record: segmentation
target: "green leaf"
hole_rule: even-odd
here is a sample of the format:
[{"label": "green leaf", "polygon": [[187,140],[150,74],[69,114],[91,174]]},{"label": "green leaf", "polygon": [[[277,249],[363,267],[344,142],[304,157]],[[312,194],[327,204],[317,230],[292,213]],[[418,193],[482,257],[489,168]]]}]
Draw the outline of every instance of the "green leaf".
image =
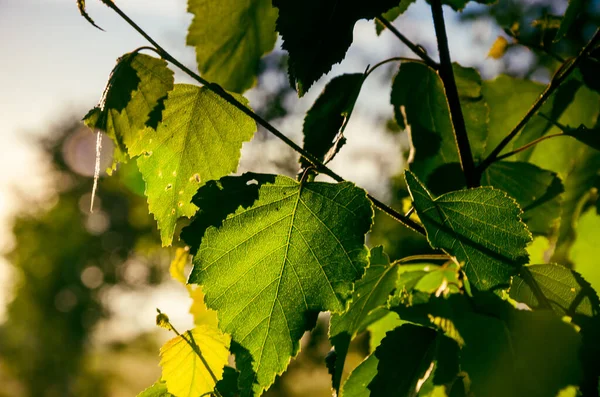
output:
[{"label": "green leaf", "polygon": [[558,31],[555,36],[554,41],[556,42],[564,38],[576,20],[579,15],[584,12],[589,2],[588,0],[569,0],[569,4],[566,10]]},{"label": "green leaf", "polygon": [[233,92],[242,93],[254,84],[258,71],[260,58],[273,49],[276,40],[275,23],[277,16],[277,11],[271,5],[271,0],[228,0],[216,2],[208,0],[188,0],[188,11],[195,16],[187,34],[187,44],[196,47],[196,52],[198,68],[203,77],[222,86],[226,89]]},{"label": "green leaf", "polygon": [[150,387],[146,389],[142,392],[137,395],[137,397],[175,397],[174,395],[168,392],[166,382],[162,380],[159,380]]},{"label": "green leaf", "polygon": [[460,262],[464,262],[464,269],[472,285],[481,290],[492,289],[509,283],[511,276],[515,274],[521,265],[527,263],[528,255],[525,248],[532,236],[519,218],[521,211],[514,200],[501,191],[486,187],[457,191],[445,194],[434,199],[413,173],[407,171],[405,176],[415,208],[427,232],[427,237],[432,247],[443,249],[456,257]]},{"label": "green leaf", "polygon": [[376,309],[381,317],[376,321],[367,327],[370,336],[369,339],[369,351],[374,352],[376,348],[381,342],[387,332],[392,330],[405,323],[404,321],[400,319],[397,313],[381,308],[380,309]]},{"label": "green leaf", "polygon": [[86,0],[77,0],[77,5],[80,13],[90,24],[98,29],[103,31],[103,29],[98,26],[89,15],[86,11],[85,6],[86,8],[85,1]]},{"label": "green leaf", "polygon": [[[390,22],[394,21],[395,19],[406,11],[410,5],[414,3],[417,0],[400,0],[400,4],[393,8],[382,14],[383,17]],[[386,29],[384,25],[377,19],[375,21],[377,35],[380,35],[382,31]]]},{"label": "green leaf", "polygon": [[415,396],[419,391],[420,387],[430,374],[434,364],[436,345],[437,332],[431,329],[410,324],[405,324],[388,333],[374,353],[378,360],[377,373],[368,386],[372,397],[395,396]]},{"label": "green leaf", "polygon": [[[544,85],[529,80],[519,79],[505,75],[501,75],[490,81],[484,81],[482,85],[482,93],[490,108],[489,121],[489,129],[486,141],[484,156],[487,157],[520,121],[544,89]],[[541,118],[533,118],[519,136],[507,145],[501,153],[505,153],[523,145],[516,143],[522,135],[530,136],[529,129],[545,128],[549,123]],[[545,106],[551,106],[550,102]],[[531,141],[527,139],[525,143]]]},{"label": "green leaf", "polygon": [[[146,138],[139,141],[130,149],[130,155],[141,155],[136,161],[145,181],[150,212],[154,214],[159,226],[163,245],[170,245],[177,220],[181,216],[191,217],[198,208],[190,202],[198,187],[210,180],[218,179],[237,170],[242,143],[251,139],[256,129],[254,121],[207,88],[190,85],[179,84],[170,92],[165,104],[163,119],[156,131],[145,130]],[[235,98],[247,106],[247,100],[241,96],[233,94]]]},{"label": "green leaf", "polygon": [[123,161],[127,159],[127,150],[138,144],[140,140],[144,140],[149,133],[145,128],[150,124],[157,122],[156,118],[161,115],[153,113],[155,109],[160,108],[165,97],[173,88],[173,73],[167,66],[166,61],[138,53],[129,53],[119,59],[109,78],[108,82],[98,107],[94,108],[84,117],[84,121],[90,128],[103,130],[115,143],[115,161]]},{"label": "green leaf", "polygon": [[379,361],[375,354],[371,354],[358,366],[352,371],[347,379],[344,383],[340,396],[341,397],[370,397],[371,392],[368,388],[368,386],[376,375]]},{"label": "green leaf", "polygon": [[[317,311],[343,312],[353,289],[353,283],[362,276],[368,261],[368,250],[364,245],[365,235],[371,226],[373,211],[364,191],[347,182],[336,184],[310,182],[301,184],[287,177],[275,176],[273,183],[265,183],[260,186],[257,200],[248,208],[240,207],[217,228],[212,226],[207,229],[193,262],[194,266],[188,282],[203,284],[207,307],[218,311],[219,325],[252,357],[251,367],[247,359],[238,362],[241,389],[253,389],[258,395],[273,382],[276,375],[285,370],[291,357],[297,353],[300,339]],[[248,371],[255,371],[250,377]]]},{"label": "green leaf", "polygon": [[600,128],[588,128],[583,124],[576,128],[567,128],[563,131],[565,135],[570,136],[587,145],[593,148],[593,149],[600,150]]},{"label": "green leaf", "polygon": [[576,313],[591,317],[598,315],[600,311],[600,305],[598,296],[589,283],[582,278],[580,274],[563,266],[556,264],[547,264],[543,265],[534,265],[522,267],[519,275],[514,277],[510,292],[511,298],[526,304],[535,310],[541,306],[534,292],[525,280],[533,279],[555,312],[561,316],[567,315],[573,317]]},{"label": "green leaf", "polygon": [[[410,126],[409,135],[411,142],[411,152],[408,160],[411,171],[428,184],[437,193],[442,193],[462,187],[465,183],[463,174],[460,170],[458,153],[443,83],[435,71],[422,63],[414,62],[403,62],[393,82],[391,97],[391,102],[394,107],[396,120],[400,126]],[[482,96],[482,81],[475,69],[461,67],[457,64],[453,66],[470,142],[475,158],[479,158],[483,153],[486,136],[489,110]],[[447,177],[448,167],[454,171],[452,177]]]},{"label": "green leaf", "polygon": [[228,361],[230,337],[220,332],[217,328],[205,325],[201,325],[168,341],[160,350],[162,373],[162,378],[165,382],[169,392],[179,397],[197,397],[214,391],[216,384],[223,376],[224,369]]},{"label": "green leaf", "polygon": [[344,313],[331,315],[329,335],[336,352],[335,368],[332,379],[333,387],[338,391],[350,340],[365,329],[366,327],[382,317],[385,313],[377,312],[373,313],[373,309],[386,306],[390,293],[394,290],[397,277],[397,266],[390,264],[388,256],[383,251],[382,246],[371,249],[370,263],[364,275],[355,285],[350,306]]},{"label": "green leaf", "polygon": [[[556,172],[563,179],[564,189],[561,220],[555,252],[552,258],[553,262],[568,263],[568,252],[575,238],[574,228],[581,212],[581,202],[595,185],[598,178],[600,166],[600,152],[573,138],[559,137],[546,140],[536,144],[529,156],[529,161],[542,168]],[[583,124],[589,128],[598,128],[597,122],[600,111],[600,94],[582,85],[576,92],[570,105],[560,116],[551,118],[563,125],[576,125]],[[557,133],[558,127],[553,127],[548,133]]]},{"label": "green leaf", "polygon": [[490,292],[477,295],[472,299],[460,294],[452,294],[447,299],[431,297],[428,303],[411,307],[397,308],[401,317],[428,325],[438,326],[442,331],[453,330],[445,333],[460,345],[460,369],[467,374],[470,381],[470,392],[474,395],[492,396],[537,397],[553,396],[566,386],[578,384],[581,378],[582,370],[580,356],[581,338],[574,328],[550,311],[533,312],[516,309]]},{"label": "green leaf", "polygon": [[[320,160],[324,162],[330,161],[345,142],[343,133],[348,122],[365,78],[365,74],[346,74],[332,78],[306,115],[304,122],[304,149],[314,155]],[[301,156],[300,161],[304,169],[311,164]]]},{"label": "green leaf", "polygon": [[514,198],[523,210],[521,217],[533,234],[549,236],[558,225],[561,212],[561,194],[565,191],[562,182],[556,173],[542,169],[534,165],[523,162],[496,162],[486,169],[482,177],[482,185],[492,186],[504,191],[510,196]]},{"label": "green leaf", "polygon": [[598,261],[600,257],[600,246],[598,243],[598,232],[600,229],[600,217],[594,208],[588,208],[579,219],[576,226],[576,237],[569,253],[569,257],[575,266],[575,270],[583,276],[591,285],[596,291],[600,291],[600,267]]},{"label": "green leaf", "polygon": [[284,41],[283,48],[289,52],[289,70],[290,80],[301,96],[324,74],[330,71],[333,65],[342,61],[353,40],[353,29],[356,22],[361,19],[373,19],[398,4],[398,0],[375,0],[367,2],[356,0],[347,1],[342,4],[334,0],[309,0],[301,1],[273,0],[273,5],[279,9],[279,16],[277,20],[277,31],[281,34]]}]

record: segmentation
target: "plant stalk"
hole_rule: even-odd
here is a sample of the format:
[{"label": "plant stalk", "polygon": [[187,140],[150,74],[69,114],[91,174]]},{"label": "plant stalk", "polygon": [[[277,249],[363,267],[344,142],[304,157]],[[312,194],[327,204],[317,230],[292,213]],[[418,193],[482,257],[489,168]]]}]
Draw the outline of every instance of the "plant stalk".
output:
[{"label": "plant stalk", "polygon": [[479,186],[479,175],[476,170],[468,137],[464,118],[461,106],[457,87],[452,67],[441,0],[431,0],[431,6],[437,41],[440,58],[440,66],[438,72],[443,83],[448,101],[454,132],[455,140],[457,145],[461,166],[464,173],[467,186],[470,188]]},{"label": "plant stalk", "polygon": [[422,47],[413,43],[405,36],[394,27],[387,19],[382,16],[376,18],[391,32],[410,49],[418,56],[430,67],[435,70],[439,69],[440,65],[431,58],[427,54]]},{"label": "plant stalk", "polygon": [[568,77],[577,67],[583,58],[589,56],[589,54],[600,41],[600,28],[598,28],[593,36],[575,58],[565,61],[557,71],[542,93],[534,103],[529,110],[517,125],[513,129],[498,145],[482,163],[478,167],[478,173],[480,174],[494,162],[498,160],[500,152],[511,142],[537,112],[546,101],[554,92]]},{"label": "plant stalk", "polygon": [[[154,40],[140,27],[123,12],[115,3],[110,0],[100,0],[106,5],[114,11],[148,41],[153,45],[156,53],[179,68],[202,85],[209,89],[233,106],[251,118],[257,123],[263,127],[309,161],[320,172],[329,176],[337,182],[344,182],[343,178],[330,169],[317,158],[299,146],[268,122],[238,101],[230,94],[217,84],[209,82],[188,68],[172,56]],[[423,235],[427,234],[421,225],[406,217],[367,193],[368,197],[376,207],[407,227]]]}]

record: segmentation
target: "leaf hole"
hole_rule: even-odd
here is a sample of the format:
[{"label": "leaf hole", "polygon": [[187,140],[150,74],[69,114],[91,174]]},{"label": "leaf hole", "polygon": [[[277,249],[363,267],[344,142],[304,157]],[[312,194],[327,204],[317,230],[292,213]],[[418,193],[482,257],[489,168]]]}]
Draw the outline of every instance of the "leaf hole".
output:
[{"label": "leaf hole", "polygon": [[172,184],[169,183],[166,187],[165,190],[167,191],[171,189],[172,188]]}]

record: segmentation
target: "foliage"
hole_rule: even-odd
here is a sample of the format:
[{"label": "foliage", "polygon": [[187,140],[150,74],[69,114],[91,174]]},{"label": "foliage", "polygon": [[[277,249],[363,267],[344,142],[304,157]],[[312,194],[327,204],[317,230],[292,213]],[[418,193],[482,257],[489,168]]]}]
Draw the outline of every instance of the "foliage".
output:
[{"label": "foliage", "polygon": [[[195,46],[200,75],[193,73],[147,36],[111,0],[102,1],[149,39],[160,59],[140,54],[141,48],[118,60],[100,105],[88,114],[85,122],[95,130],[105,131],[117,147],[116,161],[134,156],[145,181],[150,212],[156,216],[164,245],[171,244],[179,217],[193,218],[179,236],[194,257],[189,279],[196,329],[179,334],[161,312],[156,322],[179,335],[162,348],[163,377],[145,395],[261,395],[286,368],[299,349],[301,336],[314,327],[318,312],[331,312],[329,335],[333,350],[327,361],[334,390],[348,396],[553,396],[570,387],[586,395],[598,395],[597,340],[600,318],[598,296],[584,277],[594,273],[589,262],[591,226],[597,220],[599,93],[588,62],[598,62],[599,29],[574,56],[553,67],[554,76],[547,85],[506,75],[485,82],[476,70],[451,63],[444,23],[442,3],[461,11],[469,0],[430,0],[440,58],[437,63],[387,22],[405,11],[412,1],[385,0],[337,2],[331,1],[233,1],[189,0],[194,18],[187,41]],[[325,164],[343,148],[344,131],[365,80],[381,64],[402,61],[392,84],[391,100],[397,125],[408,132],[411,146],[404,175],[410,196],[409,215],[403,215],[329,169]],[[255,113],[241,93],[253,85],[259,59],[272,49],[277,31],[289,56],[289,81],[301,97],[336,63],[341,62],[352,43],[355,22],[377,18],[422,59],[390,59],[358,73],[333,77],[305,117],[303,148]],[[248,173],[238,176],[227,176],[237,170],[242,143],[251,139],[257,123],[301,155],[298,180],[278,175]],[[369,251],[364,242],[373,222],[373,207],[426,238],[430,246],[417,254],[391,262],[380,246]],[[372,353],[343,383],[343,369],[351,341],[367,329],[380,336]],[[572,0],[560,25],[536,24],[541,29],[552,29],[556,43],[567,37],[586,2]],[[530,263],[528,248],[536,234],[552,242],[554,263]],[[203,86],[173,84],[166,61],[178,67]],[[182,282],[187,251],[180,251],[173,265],[173,276]],[[230,351],[235,357],[236,369],[225,366]],[[333,182],[315,182],[318,173],[330,177]],[[508,48],[493,53],[500,58]]]}]

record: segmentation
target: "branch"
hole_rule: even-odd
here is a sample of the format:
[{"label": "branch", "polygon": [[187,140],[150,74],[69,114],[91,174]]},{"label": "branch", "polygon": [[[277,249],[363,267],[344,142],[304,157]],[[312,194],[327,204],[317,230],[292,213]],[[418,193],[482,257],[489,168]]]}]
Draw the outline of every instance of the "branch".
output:
[{"label": "branch", "polygon": [[563,63],[557,71],[542,93],[523,118],[513,129],[498,145],[483,162],[479,165],[478,170],[480,174],[494,162],[498,160],[498,155],[516,136],[520,132],[546,101],[554,92],[567,78],[576,68],[583,59],[588,56],[594,48],[600,41],[600,28],[598,28],[594,35],[586,45],[574,59],[570,59]]},{"label": "branch", "polygon": [[435,70],[439,70],[439,64],[429,57],[428,55],[422,47],[413,43],[405,36],[401,33],[386,19],[382,16],[379,16],[377,19],[390,31],[408,47],[418,56],[430,67]]},{"label": "branch", "polygon": [[475,187],[479,186],[479,178],[475,167],[467,133],[464,117],[462,111],[451,62],[441,0],[431,0],[431,5],[440,58],[440,67],[438,72],[443,83],[448,101],[453,126],[454,134],[458,150],[461,166],[465,176],[467,187]]},{"label": "branch", "polygon": [[[189,76],[209,89],[233,106],[251,118],[257,123],[289,146],[314,165],[315,169],[324,174],[329,176],[337,182],[344,182],[343,178],[330,169],[317,158],[299,146],[268,122],[238,101],[230,94],[217,84],[209,82],[192,71],[172,56],[164,49],[110,0],[100,0],[114,11],[148,41],[153,45],[156,53],[182,70]],[[425,236],[425,228],[411,219],[399,213],[390,207],[384,204],[369,194],[366,194],[376,207],[407,227]]]},{"label": "branch", "polygon": [[560,136],[565,136],[565,135],[562,131],[561,133],[557,133],[543,136],[534,140],[534,141],[528,143],[521,147],[510,152],[504,154],[497,157],[495,161],[500,161],[506,158],[510,157],[523,151],[535,145],[544,140]]}]

